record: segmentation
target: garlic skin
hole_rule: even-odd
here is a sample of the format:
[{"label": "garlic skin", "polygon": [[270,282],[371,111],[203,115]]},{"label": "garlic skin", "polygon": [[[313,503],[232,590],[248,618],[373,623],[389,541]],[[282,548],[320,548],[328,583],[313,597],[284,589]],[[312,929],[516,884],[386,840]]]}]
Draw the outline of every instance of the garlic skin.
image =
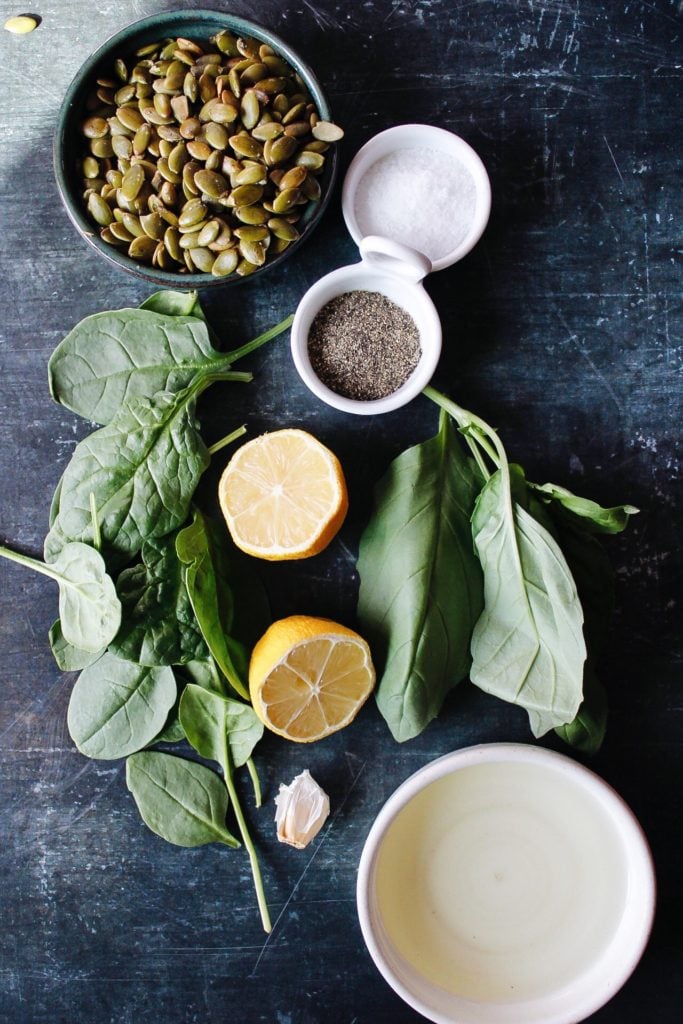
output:
[{"label": "garlic skin", "polygon": [[278,840],[299,849],[305,848],[319,832],[330,813],[329,797],[315,781],[306,768],[289,786],[281,784],[275,800],[276,808],[275,820]]}]

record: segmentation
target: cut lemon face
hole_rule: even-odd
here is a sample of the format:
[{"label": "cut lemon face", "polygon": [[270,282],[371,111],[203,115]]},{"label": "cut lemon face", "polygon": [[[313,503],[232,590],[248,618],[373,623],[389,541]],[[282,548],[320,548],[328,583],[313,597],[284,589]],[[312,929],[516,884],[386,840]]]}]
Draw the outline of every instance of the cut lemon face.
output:
[{"label": "cut lemon face", "polygon": [[292,616],[273,623],[256,645],[252,654],[249,672],[250,696],[256,713],[265,726],[279,735],[296,742],[312,742],[344,727],[352,721],[374,687],[375,674],[368,645],[357,633],[330,620],[305,616]]},{"label": "cut lemon face", "polygon": [[236,545],[250,555],[271,560],[297,559],[315,555],[326,547],[340,528],[348,508],[347,489],[341,465],[334,454],[309,433],[298,429],[284,429],[263,435],[243,445],[230,460],[219,482],[219,502],[229,530]]}]

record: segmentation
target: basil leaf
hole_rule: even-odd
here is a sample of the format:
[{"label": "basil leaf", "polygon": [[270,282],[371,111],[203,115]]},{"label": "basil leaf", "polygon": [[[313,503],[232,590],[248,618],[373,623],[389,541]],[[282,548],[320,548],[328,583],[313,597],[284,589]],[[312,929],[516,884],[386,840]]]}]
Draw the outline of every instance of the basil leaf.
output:
[{"label": "basil leaf", "polygon": [[589,660],[586,664],[584,672],[584,696],[578,712],[572,722],[556,728],[555,732],[568,744],[586,754],[594,754],[601,748],[606,733],[607,717],[607,695]]},{"label": "basil leaf", "polygon": [[53,655],[60,670],[66,672],[79,671],[94,663],[104,652],[104,648],[97,652],[84,651],[68,643],[64,638],[61,628],[61,620],[57,619],[50,629],[48,636]]},{"label": "basil leaf", "polygon": [[[179,717],[187,739],[200,755],[219,763],[225,771],[230,771],[229,759],[238,768],[246,763],[263,734],[264,728],[251,706],[212,692],[194,684],[187,684],[181,699]],[[226,756],[228,750],[230,758]]]},{"label": "basil leaf", "polygon": [[176,533],[145,541],[142,548],[142,564],[124,570],[118,577],[117,590],[122,606],[122,625],[110,649],[120,657],[147,666],[182,664],[191,660],[206,657],[207,650],[197,623],[182,576],[182,568],[176,554],[175,545]]},{"label": "basil leaf", "polygon": [[61,404],[93,422],[107,424],[117,416],[123,404],[136,397],[152,397],[158,392],[175,392],[187,386],[200,371],[228,369],[230,362],[212,346],[206,324],[195,316],[163,315],[148,309],[124,309],[95,314],[82,320],[55,349],[48,363],[49,386],[52,397]]},{"label": "basil leaf", "polygon": [[583,614],[573,578],[561,550],[547,530],[513,499],[506,465],[505,473],[498,469],[486,483],[476,503],[472,523],[474,541],[484,572],[484,610],[474,629],[471,644],[472,658],[471,681],[484,691],[524,707],[528,711],[533,733],[537,737],[574,719],[582,699],[582,680],[586,649],[582,632]]},{"label": "basil leaf", "polygon": [[154,293],[141,303],[139,309],[148,310],[164,315],[178,317],[183,316],[191,316],[206,322],[206,320],[197,291],[182,292],[170,290],[161,290]]},{"label": "basil leaf", "polygon": [[228,552],[226,532],[195,509],[193,522],[178,533],[176,547],[178,557],[185,567],[184,578],[190,600],[205,642],[223,674],[237,693],[245,699],[249,699],[243,680],[247,662],[245,649],[231,634],[234,618],[234,604],[230,581],[232,573]]},{"label": "basil leaf", "polygon": [[224,784],[216,774],[201,764],[158,751],[143,751],[128,758],[126,766],[126,781],[143,819],[150,829],[166,841],[185,847],[195,847],[212,842],[220,842],[233,848],[239,847],[239,843],[224,826],[228,805],[228,795]]},{"label": "basil leaf", "polygon": [[78,444],[63,476],[58,515],[45,541],[46,558],[52,562],[67,540],[80,541],[92,538],[92,514],[89,495],[93,494],[105,552],[125,561],[138,552],[145,540],[165,535],[184,523],[198,480],[209,462],[208,452],[198,432],[194,409],[197,395],[208,382],[202,380],[175,395],[163,391],[152,400],[137,398],[121,408],[110,424],[94,432]]},{"label": "basil leaf", "polygon": [[549,483],[541,485],[529,483],[529,487],[539,493],[546,502],[558,504],[583,524],[584,529],[599,533],[616,534],[622,532],[627,526],[630,515],[637,514],[639,510],[631,505],[621,505],[609,508],[604,508],[594,501],[574,495],[568,489]]},{"label": "basil leaf", "polygon": [[377,703],[396,740],[403,741],[418,735],[438,713],[448,691],[467,674],[470,665],[469,644],[471,632],[483,606],[482,573],[471,544],[470,519],[480,481],[476,468],[462,453],[450,418],[442,412],[437,436],[400,454],[376,489],[374,514],[361,539],[358,568],[361,579],[358,607],[359,620],[383,669],[377,692]]},{"label": "basil leaf", "polygon": [[172,670],[166,667],[150,669],[122,660],[107,652],[94,664],[83,670],[77,680],[71,695],[67,717],[69,732],[78,749],[86,756],[108,760],[123,757],[146,746],[159,734],[176,699],[176,685]]}]

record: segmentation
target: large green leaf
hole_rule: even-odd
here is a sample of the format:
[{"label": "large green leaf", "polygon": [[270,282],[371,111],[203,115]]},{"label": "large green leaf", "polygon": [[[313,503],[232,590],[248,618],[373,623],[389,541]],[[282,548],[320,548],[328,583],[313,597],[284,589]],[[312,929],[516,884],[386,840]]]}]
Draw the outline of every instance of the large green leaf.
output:
[{"label": "large green leaf", "polygon": [[167,534],[184,522],[199,478],[209,462],[208,452],[199,434],[195,416],[195,400],[205,381],[188,387],[176,395],[163,391],[152,400],[138,398],[123,406],[109,424],[92,433],[78,444],[62,478],[58,515],[46,539],[45,550],[47,561],[54,560],[66,541],[92,540],[93,520],[90,498],[92,492],[105,553],[125,562],[139,551],[144,541]]},{"label": "large green leaf", "polygon": [[135,800],[142,818],[151,830],[167,841],[183,847],[195,847],[212,842],[220,842],[234,848],[240,845],[225,827],[225,819],[228,807],[228,794],[222,781],[215,773],[201,764],[157,751],[143,751],[128,758],[126,768],[127,785]]},{"label": "large green leaf", "polygon": [[182,576],[182,568],[177,556],[175,547],[176,533],[146,541],[142,548],[142,564],[126,569],[119,575],[117,589],[122,606],[122,625],[110,649],[120,657],[146,666],[183,664],[194,659],[206,658],[208,652],[194,614]]},{"label": "large green leaf", "polygon": [[194,684],[188,684],[181,697],[179,717],[186,737],[199,754],[220,764],[226,771],[230,771],[227,752],[233,765],[238,768],[246,763],[263,734],[264,728],[251,706],[215,693]]},{"label": "large green leaf", "polygon": [[490,477],[477,500],[472,522],[474,542],[484,571],[485,606],[472,635],[472,682],[485,691],[527,709],[534,735],[539,736],[574,719],[582,700],[582,683],[586,649],[582,631],[583,614],[573,578],[560,548],[549,532],[513,499],[506,465]]},{"label": "large green leaf", "polygon": [[402,453],[391,465],[376,491],[376,508],[361,540],[358,567],[361,580],[358,609],[360,623],[371,644],[375,660],[383,666],[376,700],[396,740],[402,741],[418,735],[438,713],[448,691],[467,674],[470,662],[469,643],[471,632],[483,606],[483,587],[481,570],[471,545],[470,518],[480,481],[474,464],[464,457],[450,419],[442,413],[437,436]]},{"label": "large green leaf", "polygon": [[84,651],[71,645],[65,640],[62,632],[60,620],[58,618],[50,629],[48,637],[54,658],[61,671],[65,672],[80,671],[93,663],[104,653],[104,649],[94,652]]},{"label": "large green leaf", "polygon": [[172,671],[169,667],[147,668],[122,660],[107,651],[97,662],[82,671],[73,689],[68,709],[67,722],[70,734],[79,750],[91,758],[116,759],[141,749],[151,742],[160,732],[176,699],[176,682]]},{"label": "large green leaf", "polygon": [[175,392],[187,386],[199,372],[216,368],[227,369],[230,362],[211,345],[206,324],[195,316],[164,315],[151,309],[126,309],[98,313],[81,321],[54,350],[48,365],[50,390],[54,400],[93,422],[107,424],[116,417],[124,403],[136,397],[152,397],[158,392]]}]

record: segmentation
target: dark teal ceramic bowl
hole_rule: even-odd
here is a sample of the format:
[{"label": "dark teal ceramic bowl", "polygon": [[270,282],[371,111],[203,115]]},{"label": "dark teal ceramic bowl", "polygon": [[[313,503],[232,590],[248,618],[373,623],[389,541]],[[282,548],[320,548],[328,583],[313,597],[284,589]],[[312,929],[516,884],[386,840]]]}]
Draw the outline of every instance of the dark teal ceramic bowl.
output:
[{"label": "dark teal ceramic bowl", "polygon": [[321,199],[307,205],[297,226],[301,237],[281,254],[270,259],[257,271],[244,278],[235,274],[223,278],[204,273],[176,273],[141,264],[100,239],[97,229],[87,215],[81,194],[79,162],[83,155],[80,128],[84,115],[85,99],[99,73],[110,74],[114,60],[150,42],[167,37],[180,36],[201,41],[226,28],[235,34],[255,38],[269,45],[299,73],[317,106],[321,119],[332,120],[329,105],[313,72],[286,43],[270,31],[244,19],[220,12],[207,10],[158,13],[130,25],[111,37],[82,65],[67,92],[60,109],[53,147],[54,171],[60,195],[72,222],[86,242],[107,260],[123,270],[163,288],[192,289],[234,284],[247,280],[251,281],[290,258],[308,238],[322,215],[330,198],[336,174],[337,158],[336,147],[331,147],[326,157],[324,174],[320,177]]}]

